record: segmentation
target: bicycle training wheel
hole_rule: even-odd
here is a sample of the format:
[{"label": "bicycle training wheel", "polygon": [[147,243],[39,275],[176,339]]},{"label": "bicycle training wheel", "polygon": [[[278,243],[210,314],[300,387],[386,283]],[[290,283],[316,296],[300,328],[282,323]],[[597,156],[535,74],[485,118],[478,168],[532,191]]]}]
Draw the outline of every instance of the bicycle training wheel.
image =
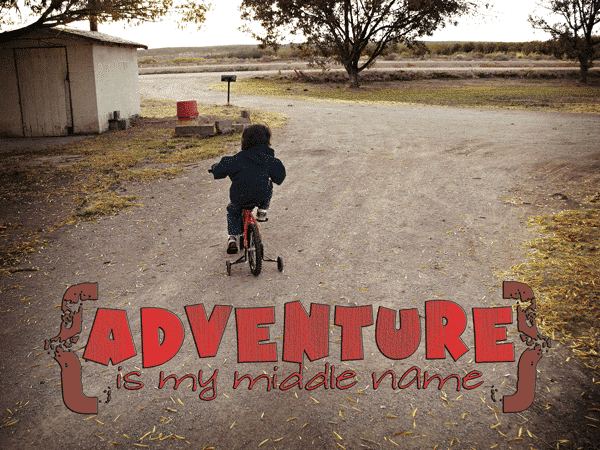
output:
[{"label": "bicycle training wheel", "polygon": [[243,232],[245,224],[244,221],[244,216],[242,213],[241,226],[242,233],[239,239],[240,246],[239,250],[242,251],[243,251],[246,243],[245,242],[244,236]]},{"label": "bicycle training wheel", "polygon": [[247,248],[248,260],[250,267],[251,272],[254,276],[258,276],[261,272],[263,255],[263,250],[262,245],[257,226],[252,222],[248,227]]}]

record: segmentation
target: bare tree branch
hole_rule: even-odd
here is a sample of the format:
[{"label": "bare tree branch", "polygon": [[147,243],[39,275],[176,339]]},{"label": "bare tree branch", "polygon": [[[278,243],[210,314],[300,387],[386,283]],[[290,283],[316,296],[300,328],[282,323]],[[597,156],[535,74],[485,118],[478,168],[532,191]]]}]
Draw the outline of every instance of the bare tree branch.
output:
[{"label": "bare tree branch", "polygon": [[176,3],[172,0],[100,0],[92,2],[88,0],[24,0],[1,0],[0,9],[0,30],[16,24],[8,18],[11,14],[20,16],[21,22],[21,27],[0,34],[0,41],[5,41],[16,38],[38,28],[46,28],[89,19],[90,15],[96,17],[99,23],[118,21],[126,21],[132,24],[159,20],[163,17],[170,15],[177,17],[180,25],[191,23],[200,26],[204,23],[207,13],[212,6],[205,0],[180,0]]}]

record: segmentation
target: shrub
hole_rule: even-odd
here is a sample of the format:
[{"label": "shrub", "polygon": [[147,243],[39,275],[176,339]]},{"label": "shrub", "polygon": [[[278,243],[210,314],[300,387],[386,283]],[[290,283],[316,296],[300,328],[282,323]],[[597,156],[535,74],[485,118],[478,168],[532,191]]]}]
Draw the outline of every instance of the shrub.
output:
[{"label": "shrub", "polygon": [[510,59],[508,56],[502,53],[498,53],[493,56],[493,60],[496,61],[509,61]]},{"label": "shrub", "polygon": [[407,53],[409,50],[407,46],[405,45],[398,45],[394,48],[393,53],[400,54]]},{"label": "shrub", "polygon": [[145,59],[138,60],[138,65],[149,64],[154,64],[159,62],[156,59],[152,58],[143,58]]},{"label": "shrub", "polygon": [[428,46],[423,42],[416,42],[408,47],[414,57],[423,57],[431,52]]},{"label": "shrub", "polygon": [[559,75],[557,73],[548,71],[538,71],[538,76],[539,78],[548,79],[553,79],[558,78]]},{"label": "shrub", "polygon": [[528,55],[540,53],[542,49],[542,43],[539,41],[531,41],[523,44],[522,51],[524,53]]},{"label": "shrub", "polygon": [[454,44],[454,46],[446,43],[429,43],[428,46],[432,54],[445,56],[449,56],[456,52],[460,50],[460,44]]},{"label": "shrub", "polygon": [[497,44],[493,42],[487,42],[483,44],[484,53],[489,54],[494,53],[496,52]]},{"label": "shrub", "polygon": [[532,70],[528,70],[525,74],[525,78],[529,78],[533,79],[534,78],[538,78],[538,76],[536,72]]},{"label": "shrub", "polygon": [[430,76],[431,78],[436,79],[457,79],[461,78],[460,75],[448,72],[432,72]]},{"label": "shrub", "polygon": [[507,53],[509,52],[510,48],[510,43],[500,42],[498,43],[497,44],[496,49],[498,52]]},{"label": "shrub", "polygon": [[250,49],[244,48],[243,48],[228,52],[226,56],[229,58],[250,59],[259,59],[266,55],[274,53],[272,50],[262,50],[258,48],[252,48]]},{"label": "shrub", "polygon": [[461,53],[454,54],[452,57],[453,60],[461,61],[470,60],[472,59],[472,54],[466,54],[461,52]]},{"label": "shrub", "polygon": [[[475,50],[475,45],[473,42],[470,42],[462,44],[461,48],[462,52],[466,53],[473,52],[471,51]],[[481,52],[483,51],[479,50],[477,50]]]},{"label": "shrub", "polygon": [[298,59],[301,55],[301,51],[296,48],[293,47],[289,48],[283,48],[279,49],[277,53],[280,58],[283,59]]},{"label": "shrub", "polygon": [[497,72],[495,76],[502,78],[518,78],[519,76],[520,75],[516,72],[512,71],[499,71],[501,72]]},{"label": "shrub", "polygon": [[204,61],[204,58],[176,58],[167,62],[175,64],[192,64]]}]

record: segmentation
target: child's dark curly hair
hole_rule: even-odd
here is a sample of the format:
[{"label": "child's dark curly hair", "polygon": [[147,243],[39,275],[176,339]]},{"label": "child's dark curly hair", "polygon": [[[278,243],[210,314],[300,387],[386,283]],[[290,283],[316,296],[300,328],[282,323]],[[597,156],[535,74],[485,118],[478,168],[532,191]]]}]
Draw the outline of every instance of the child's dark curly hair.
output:
[{"label": "child's dark curly hair", "polygon": [[261,124],[253,124],[244,129],[241,140],[241,149],[244,150],[261,145],[270,145],[271,135],[271,131],[268,126]]}]

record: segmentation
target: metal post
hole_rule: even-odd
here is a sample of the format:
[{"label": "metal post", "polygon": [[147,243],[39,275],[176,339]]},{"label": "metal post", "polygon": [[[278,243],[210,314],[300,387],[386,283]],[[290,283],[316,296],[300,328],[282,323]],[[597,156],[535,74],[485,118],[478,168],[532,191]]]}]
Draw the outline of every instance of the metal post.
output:
[{"label": "metal post", "polygon": [[221,81],[223,82],[227,81],[228,85],[227,96],[227,105],[231,104],[230,103],[230,83],[236,81],[236,75],[221,75]]}]

